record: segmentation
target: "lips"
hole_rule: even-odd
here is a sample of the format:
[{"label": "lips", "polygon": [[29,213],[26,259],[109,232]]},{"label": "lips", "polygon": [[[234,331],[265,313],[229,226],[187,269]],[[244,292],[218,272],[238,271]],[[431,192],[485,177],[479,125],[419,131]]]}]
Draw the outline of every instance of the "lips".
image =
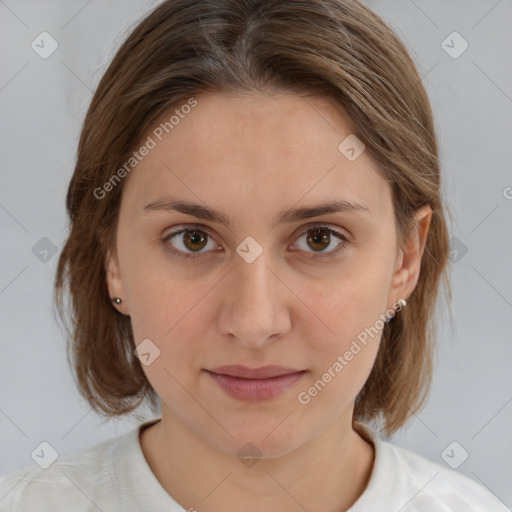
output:
[{"label": "lips", "polygon": [[225,366],[217,367],[206,371],[209,371],[217,374],[249,379],[264,379],[301,372],[302,370],[293,369],[275,365],[271,365],[263,367],[251,369],[240,365],[227,365]]},{"label": "lips", "polygon": [[263,400],[270,400],[280,395],[293,386],[306,374],[306,370],[299,370],[278,366],[268,366],[252,369],[237,365],[229,365],[215,368],[211,370],[205,370],[208,375],[212,378],[223,391],[235,399],[250,402],[255,402]]}]

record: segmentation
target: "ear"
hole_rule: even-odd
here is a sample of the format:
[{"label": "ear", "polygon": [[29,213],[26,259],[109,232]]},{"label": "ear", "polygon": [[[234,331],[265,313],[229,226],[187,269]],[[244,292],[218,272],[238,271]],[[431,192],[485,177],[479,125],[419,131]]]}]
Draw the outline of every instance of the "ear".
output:
[{"label": "ear", "polygon": [[397,260],[388,298],[392,302],[388,306],[389,308],[400,299],[407,299],[412,293],[417,284],[419,278],[421,265],[421,260],[426,243],[432,215],[432,210],[430,205],[426,205],[415,211],[415,225],[410,235],[399,250],[399,254]]},{"label": "ear", "polygon": [[129,309],[126,297],[122,279],[117,256],[116,250],[108,249],[105,264],[107,282],[110,298],[118,297],[122,299],[122,304],[111,303],[119,312],[129,316]]}]

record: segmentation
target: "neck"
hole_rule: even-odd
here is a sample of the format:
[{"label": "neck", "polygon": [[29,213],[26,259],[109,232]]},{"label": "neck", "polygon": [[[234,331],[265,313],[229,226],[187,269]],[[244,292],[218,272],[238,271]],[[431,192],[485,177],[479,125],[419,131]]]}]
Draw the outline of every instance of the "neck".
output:
[{"label": "neck", "polygon": [[369,481],[374,462],[373,445],[353,430],[351,423],[336,421],[322,434],[282,456],[270,458],[262,458],[251,464],[243,464],[235,453],[227,453],[211,445],[167,411],[163,410],[162,420],[144,430],[141,436],[141,447],[149,466],[164,489],[185,509],[195,508],[199,511],[217,512],[229,508],[258,512],[264,508],[267,512],[310,510],[322,510],[336,512],[348,510],[362,494]]}]

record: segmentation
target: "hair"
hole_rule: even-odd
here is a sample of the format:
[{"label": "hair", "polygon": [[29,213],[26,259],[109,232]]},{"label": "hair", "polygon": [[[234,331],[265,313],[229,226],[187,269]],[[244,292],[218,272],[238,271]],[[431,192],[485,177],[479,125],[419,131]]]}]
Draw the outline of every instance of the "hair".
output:
[{"label": "hair", "polygon": [[70,228],[59,259],[54,286],[54,297],[61,320],[65,322],[64,291],[69,290],[71,326],[67,338],[68,359],[80,393],[98,414],[111,418],[133,412],[146,398],[154,412],[158,410],[159,397],[150,384],[134,352],[135,344],[130,318],[113,308],[106,280],[106,251],[115,250],[115,239],[124,180],[118,180],[101,200],[96,193],[129,158],[143,137],[161,116],[205,92],[239,94],[284,92],[325,96],[334,101],[366,148],[379,173],[391,186],[398,245],[416,228],[413,216],[418,207],[429,204],[433,211],[417,284],[405,307],[383,329],[380,345],[371,373],[355,400],[353,421],[379,421],[388,437],[423,407],[431,385],[437,327],[434,317],[442,277],[447,299],[452,297],[446,269],[449,252],[447,212],[441,193],[441,176],[432,110],[419,73],[402,42],[380,17],[356,0],[166,0],[136,25],[118,50],[99,83],[86,114],[78,144],[76,164],[65,199]]}]

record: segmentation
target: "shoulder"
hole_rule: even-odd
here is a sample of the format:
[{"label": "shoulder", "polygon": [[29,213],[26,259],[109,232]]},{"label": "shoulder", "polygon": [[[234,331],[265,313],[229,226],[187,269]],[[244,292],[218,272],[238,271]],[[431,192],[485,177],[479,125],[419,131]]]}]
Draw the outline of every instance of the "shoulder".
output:
[{"label": "shoulder", "polygon": [[396,462],[410,481],[410,490],[417,493],[412,501],[416,507],[410,510],[427,511],[435,510],[439,512],[446,511],[464,510],[466,512],[504,512],[509,510],[493,493],[478,482],[452,469],[441,465],[403,448],[388,443],[390,451],[394,452]]},{"label": "shoulder", "polygon": [[126,435],[104,441],[93,446],[67,455],[59,458],[45,469],[34,464],[10,473],[0,478],[0,512],[67,511],[79,509],[85,511],[96,510],[101,496],[105,497],[111,494],[114,487],[114,477],[111,467],[113,449]]},{"label": "shoulder", "polygon": [[392,489],[388,499],[393,500],[402,512],[450,512],[462,510],[466,512],[509,512],[508,508],[489,490],[478,482],[452,469],[439,464],[417,454],[379,438],[376,432],[364,424],[363,429],[376,447],[376,458],[374,468],[368,488],[378,489],[389,485]]}]

